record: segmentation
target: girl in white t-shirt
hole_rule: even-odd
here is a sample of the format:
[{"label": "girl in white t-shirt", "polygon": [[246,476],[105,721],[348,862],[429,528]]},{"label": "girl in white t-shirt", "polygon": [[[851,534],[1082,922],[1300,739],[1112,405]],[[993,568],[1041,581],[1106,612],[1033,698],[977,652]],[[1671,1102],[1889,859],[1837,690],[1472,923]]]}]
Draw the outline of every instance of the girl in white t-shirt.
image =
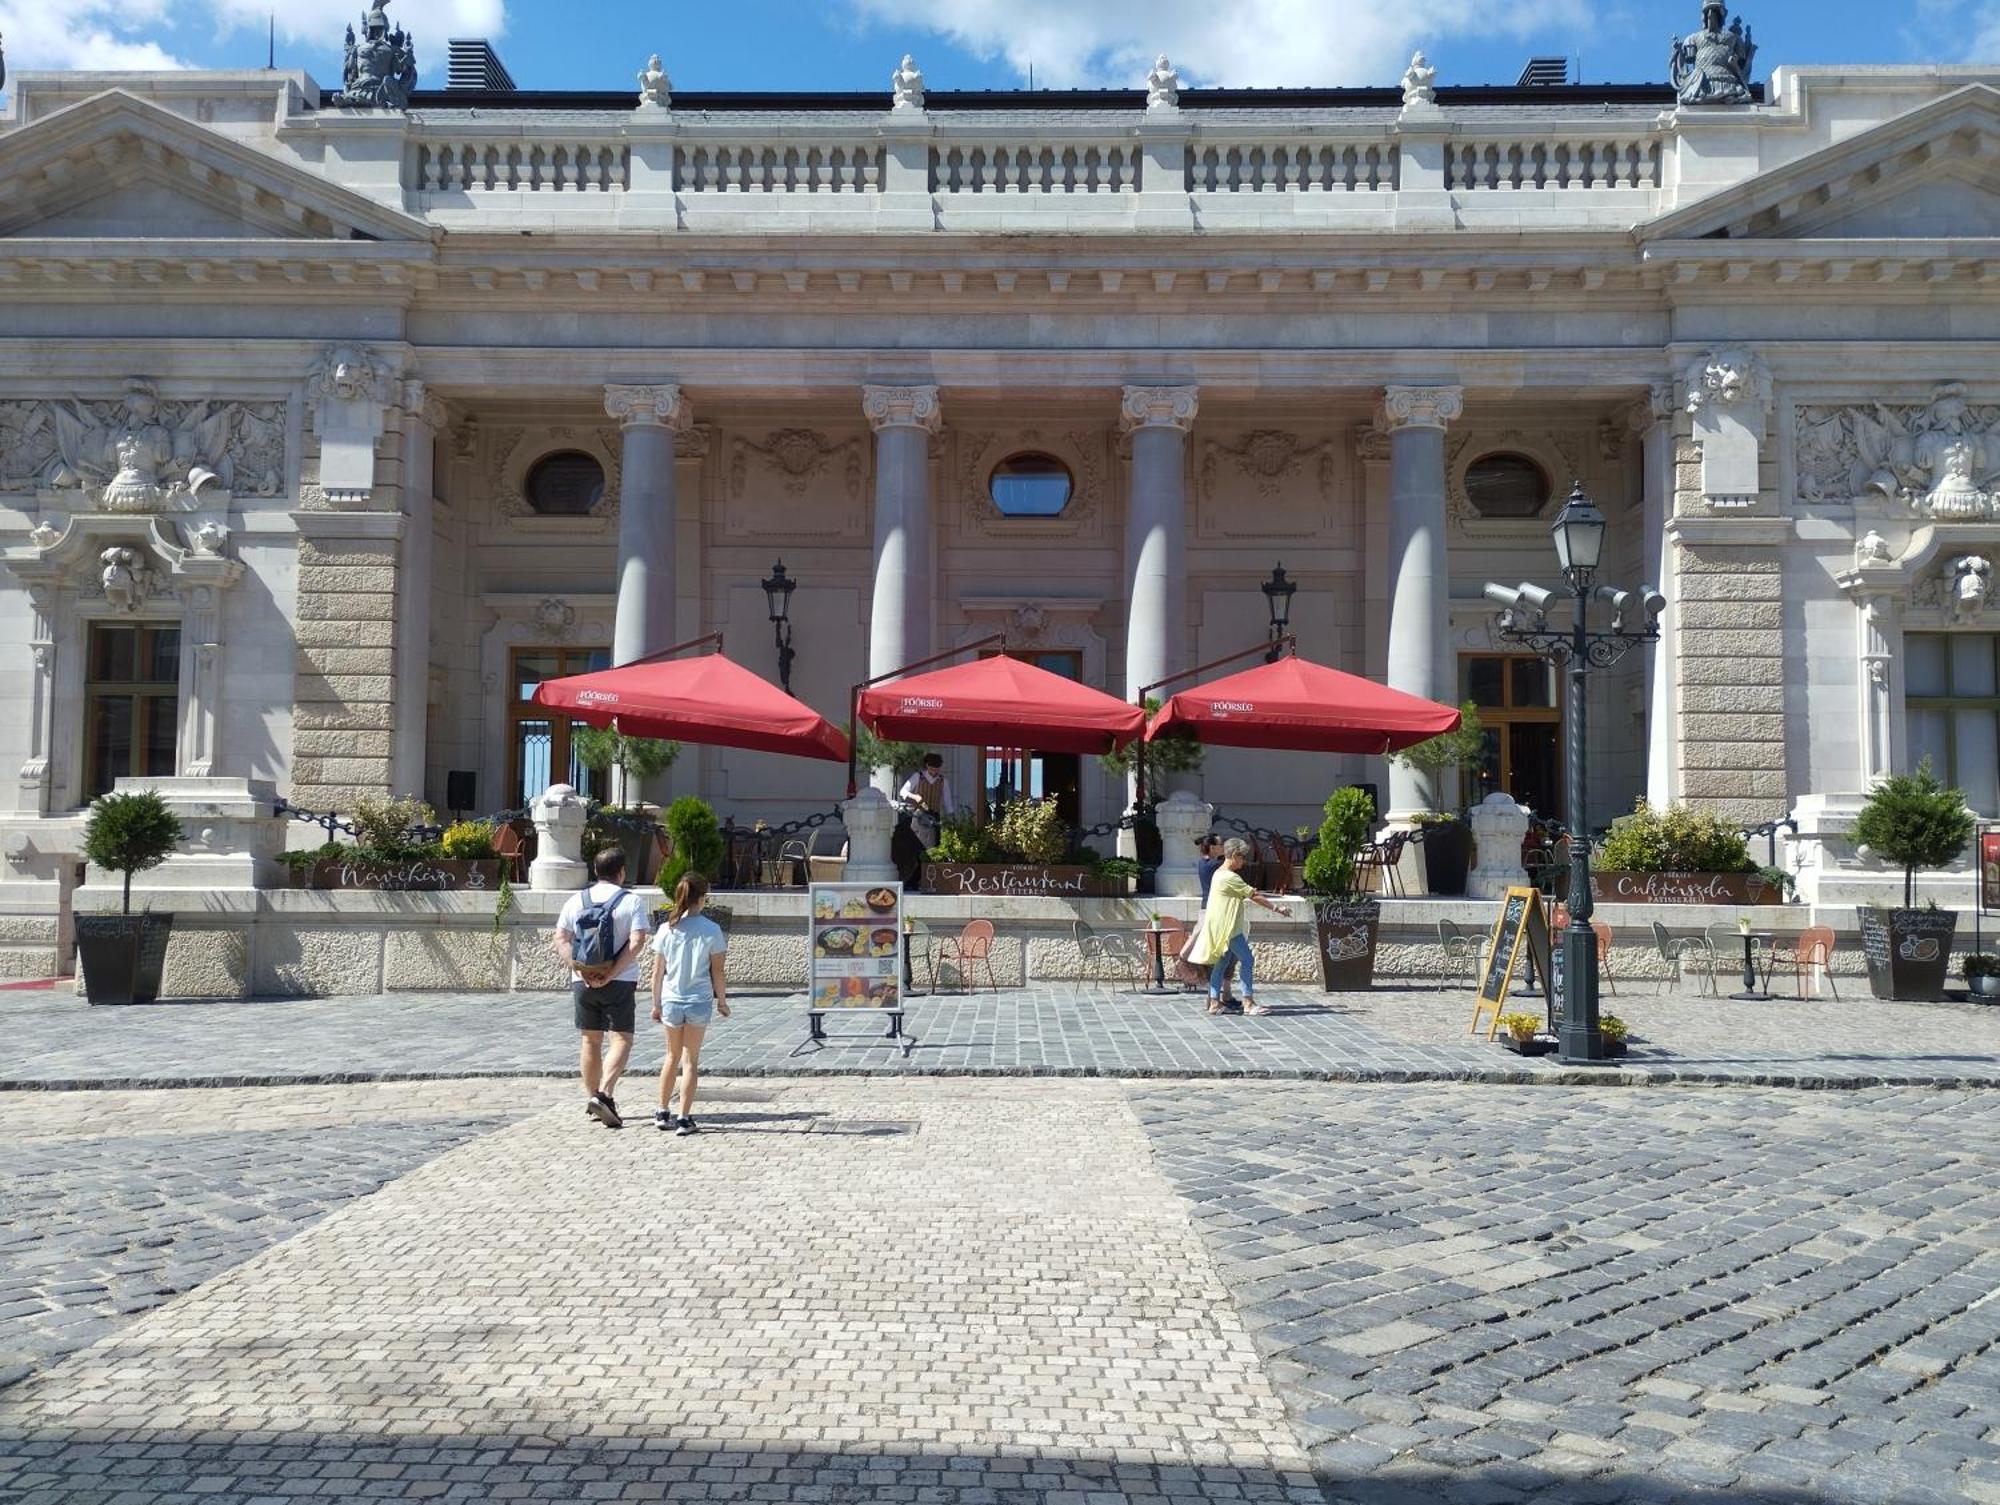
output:
[{"label": "girl in white t-shirt", "polygon": [[[655,1128],[685,1136],[699,1132],[691,1111],[698,1080],[698,1061],[703,1037],[715,1011],[728,1018],[725,966],[727,938],[719,926],[702,913],[708,893],[707,879],[691,872],[676,884],[673,909],[658,929],[652,944],[652,1019],[665,1025],[666,1056],[660,1079]],[[681,1078],[678,1118],[672,1111],[675,1078]]]}]

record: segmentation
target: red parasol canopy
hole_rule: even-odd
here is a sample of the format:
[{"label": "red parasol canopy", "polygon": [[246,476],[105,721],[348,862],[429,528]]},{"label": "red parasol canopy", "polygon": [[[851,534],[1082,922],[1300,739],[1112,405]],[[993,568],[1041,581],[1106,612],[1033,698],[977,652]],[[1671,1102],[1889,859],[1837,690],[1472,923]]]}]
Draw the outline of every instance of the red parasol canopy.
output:
[{"label": "red parasol canopy", "polygon": [[993,656],[863,689],[857,701],[859,719],[883,738],[955,745],[1025,747],[1047,752],[1106,753],[1133,741],[1144,731],[1144,712],[1138,707],[1031,664],[1003,656]]},{"label": "red parasol canopy", "polygon": [[532,700],[599,728],[615,724],[628,736],[671,739],[698,744],[726,746],[841,762],[848,758],[846,735],[805,704],[718,653],[690,658],[657,658],[590,673],[543,681],[537,687]]},{"label": "red parasol canopy", "polygon": [[1458,727],[1459,710],[1289,655],[1272,664],[1262,665],[1171,696],[1146,729],[1148,740],[1176,731],[1189,731],[1205,744],[1292,750],[1381,754],[1399,750]]}]

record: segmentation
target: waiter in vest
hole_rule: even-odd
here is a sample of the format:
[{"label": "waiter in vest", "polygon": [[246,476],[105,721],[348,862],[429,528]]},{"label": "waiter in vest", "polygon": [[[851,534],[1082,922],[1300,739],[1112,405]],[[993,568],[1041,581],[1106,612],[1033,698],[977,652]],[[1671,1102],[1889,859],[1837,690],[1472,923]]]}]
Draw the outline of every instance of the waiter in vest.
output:
[{"label": "waiter in vest", "polygon": [[957,812],[951,787],[943,772],[943,757],[935,752],[925,756],[922,766],[908,778],[899,791],[898,802],[912,813],[913,830],[925,849],[938,845],[942,820]]}]

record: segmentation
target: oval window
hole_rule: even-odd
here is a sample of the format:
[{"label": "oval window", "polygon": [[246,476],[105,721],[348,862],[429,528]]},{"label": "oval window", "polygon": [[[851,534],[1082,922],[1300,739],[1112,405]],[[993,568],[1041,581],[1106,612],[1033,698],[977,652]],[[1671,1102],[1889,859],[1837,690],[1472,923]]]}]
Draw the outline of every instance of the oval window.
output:
[{"label": "oval window", "polygon": [[989,491],[994,505],[1004,515],[1014,517],[1051,517],[1059,515],[1069,503],[1073,490],[1073,480],[1067,467],[1053,456],[1042,453],[1025,453],[1008,457],[996,466],[990,478]]},{"label": "oval window", "polygon": [[604,498],[605,472],[596,457],[578,451],[565,451],[546,456],[532,466],[526,477],[525,492],[530,506],[539,514],[554,516],[578,516],[590,514]]},{"label": "oval window", "polygon": [[1495,519],[1521,519],[1539,516],[1549,500],[1550,485],[1540,466],[1526,457],[1516,454],[1495,454],[1482,457],[1469,466],[1465,476],[1465,489],[1472,508],[1480,517]]}]

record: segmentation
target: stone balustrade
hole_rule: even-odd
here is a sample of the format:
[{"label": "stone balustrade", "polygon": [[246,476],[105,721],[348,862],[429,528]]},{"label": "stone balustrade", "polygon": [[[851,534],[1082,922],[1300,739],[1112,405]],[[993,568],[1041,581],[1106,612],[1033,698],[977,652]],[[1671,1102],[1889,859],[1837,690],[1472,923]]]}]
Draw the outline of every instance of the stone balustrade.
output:
[{"label": "stone balustrade", "polygon": [[693,143],[677,149],[674,156],[677,187],[687,193],[764,194],[874,193],[882,189],[883,153],[879,145],[862,142],[837,144],[754,142]]},{"label": "stone balustrade", "polygon": [[931,191],[940,194],[985,194],[997,193],[1092,194],[1133,192],[1141,187],[1139,150],[1133,142],[1103,141],[957,143],[932,149]]},{"label": "stone balustrade", "polygon": [[630,187],[630,148],[622,142],[529,137],[498,139],[423,138],[411,146],[409,187],[419,194],[490,191],[601,194]]},{"label": "stone balustrade", "polygon": [[1190,193],[1213,194],[1276,192],[1369,193],[1397,187],[1400,152],[1395,144],[1378,138],[1344,143],[1320,141],[1261,141],[1197,146],[1189,152],[1185,186]]},{"label": "stone balustrade", "polygon": [[1549,137],[1455,140],[1446,145],[1446,187],[1455,191],[1549,191],[1614,188],[1656,189],[1662,181],[1662,149],[1657,136],[1614,136],[1607,139],[1553,139]]}]

